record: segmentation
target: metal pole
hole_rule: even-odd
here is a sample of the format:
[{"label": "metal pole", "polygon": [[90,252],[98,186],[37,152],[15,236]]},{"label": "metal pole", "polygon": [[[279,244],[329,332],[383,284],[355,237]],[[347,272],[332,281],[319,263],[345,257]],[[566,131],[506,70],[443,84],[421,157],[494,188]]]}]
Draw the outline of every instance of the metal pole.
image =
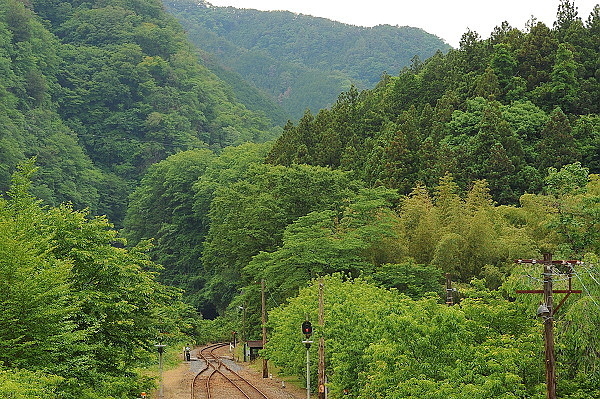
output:
[{"label": "metal pole", "polygon": [[310,341],[310,337],[312,333],[312,328],[311,324],[308,320],[308,315],[307,320],[302,323],[302,331],[306,338],[307,339],[301,342],[304,343],[306,348],[306,379],[307,399],[310,399],[310,355],[309,350],[311,345],[313,341]]},{"label": "metal pole", "polygon": [[545,318],[544,323],[545,366],[546,372],[547,399],[556,399],[556,385],[555,362],[555,355],[553,329],[553,317],[554,313],[553,306],[553,298],[552,294],[553,289],[552,272],[552,259],[551,254],[544,254],[544,285],[543,289],[544,293],[544,302],[549,312],[549,316]]},{"label": "metal pole", "polygon": [[163,375],[163,353],[161,350],[159,353],[159,399],[163,399],[164,397]]},{"label": "metal pole", "polygon": [[306,383],[307,395],[307,399],[310,399],[310,356],[309,351],[310,347],[310,343],[306,343]]},{"label": "metal pole", "polygon": [[154,346],[156,346],[158,350],[159,356],[159,399],[164,399],[163,375],[163,355],[164,349],[166,345],[158,344]]}]

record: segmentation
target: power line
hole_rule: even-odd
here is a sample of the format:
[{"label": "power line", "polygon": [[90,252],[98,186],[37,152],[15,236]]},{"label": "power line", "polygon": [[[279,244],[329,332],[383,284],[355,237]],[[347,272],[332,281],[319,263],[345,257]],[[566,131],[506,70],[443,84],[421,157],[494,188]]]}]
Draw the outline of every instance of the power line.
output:
[{"label": "power line", "polygon": [[581,278],[577,273],[576,276],[586,293],[591,299],[596,306],[600,309],[600,305],[594,298],[591,294],[590,292],[583,282]]},{"label": "power line", "polygon": [[275,304],[275,308],[276,307],[280,306],[280,303],[277,302],[274,297],[273,293],[269,287],[266,288],[269,295],[269,299]]}]

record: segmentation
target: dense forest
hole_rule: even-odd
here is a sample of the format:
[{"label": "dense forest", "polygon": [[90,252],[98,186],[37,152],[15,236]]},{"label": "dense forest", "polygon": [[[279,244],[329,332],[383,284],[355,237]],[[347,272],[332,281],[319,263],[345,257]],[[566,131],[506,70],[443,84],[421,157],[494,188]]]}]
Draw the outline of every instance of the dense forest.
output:
[{"label": "dense forest", "polygon": [[353,89],[341,95],[334,106],[315,115],[307,112],[296,125],[289,124],[269,155],[269,163],[290,165],[298,162],[352,171],[369,185],[396,188],[406,195],[419,182],[431,188],[447,173],[451,173],[461,188],[465,191],[473,180],[487,179],[494,200],[502,204],[517,204],[521,194],[540,192],[548,168],[580,162],[593,173],[600,172],[599,146],[600,68],[598,62],[600,19],[597,8],[584,23],[577,15],[575,7],[562,6],[553,29],[532,19],[528,32],[522,32],[504,23],[496,28],[489,39],[482,41],[474,31],[463,34],[460,49],[444,54],[438,53],[423,63],[415,63],[397,76],[384,76],[375,89],[361,92]]},{"label": "dense forest", "polygon": [[249,141],[265,141],[281,134],[281,127],[263,111],[250,111],[236,99],[231,88],[201,63],[177,22],[164,11],[159,1],[36,1],[0,0],[0,191],[4,194],[0,200],[0,266],[2,277],[0,292],[0,346],[0,398],[131,398],[156,386],[146,368],[156,363],[156,342],[175,344],[192,337],[197,317],[195,310],[182,302],[180,290],[158,283],[162,267],[150,260],[148,243],[129,247],[114,226],[122,224],[129,194],[150,165],[182,150],[201,148],[217,152],[224,147]]},{"label": "dense forest", "polygon": [[126,2],[33,1],[28,9],[21,1],[3,0],[0,9],[2,88],[2,126],[0,188],[6,190],[16,163],[35,155],[41,172],[34,178],[34,192],[49,204],[57,205],[69,200],[78,210],[87,207],[95,214],[107,214],[112,222],[120,224],[123,219],[128,195],[148,166],[178,151],[202,147],[217,150],[228,145],[272,139],[280,134],[279,121],[271,121],[264,111],[250,111],[236,99],[230,87],[200,63],[178,23],[163,11],[160,3],[155,0]]},{"label": "dense forest", "polygon": [[[558,9],[556,22],[551,28],[532,19],[525,32],[501,23],[485,41],[474,32],[466,32],[459,48],[412,64],[396,76],[384,75],[373,90],[350,89],[331,107],[287,124],[281,137],[273,143],[227,148],[219,154],[204,151],[184,152],[151,167],[133,196],[123,231],[131,243],[155,238],[154,258],[166,267],[165,281],[185,287],[187,300],[213,321],[203,323],[208,339],[237,329],[249,338],[259,338],[259,288],[254,282],[264,279],[267,285],[271,336],[267,356],[286,372],[302,375],[303,361],[299,325],[307,315],[316,321],[316,286],[306,282],[326,275],[326,328],[318,333],[326,337],[330,387],[335,398],[348,389],[355,398],[455,398],[543,397],[543,361],[540,322],[533,317],[540,298],[514,294],[516,289],[540,289],[540,269],[513,265],[516,258],[541,258],[543,252],[552,252],[557,259],[586,259],[574,282],[586,293],[568,300],[557,317],[560,396],[567,398],[598,398],[597,335],[585,333],[598,327],[600,308],[598,304],[598,184],[600,136],[598,69],[599,7],[584,22],[572,2],[564,1]],[[441,297],[443,273],[450,273],[460,288],[460,306],[446,308]],[[242,325],[241,306],[248,312],[247,325]]]},{"label": "dense forest", "polygon": [[[269,342],[262,354],[282,373],[303,377],[305,356],[300,325],[307,317],[315,326],[314,338],[325,337],[329,397],[405,399],[544,398],[543,321],[535,315],[541,296],[515,292],[542,288],[540,264],[515,264],[518,258],[540,259],[543,253],[584,262],[571,271],[574,287],[583,293],[568,298],[554,317],[559,398],[600,399],[600,119],[598,115],[600,100],[600,5],[583,20],[572,1],[561,0],[553,27],[532,20],[524,32],[501,23],[487,40],[466,31],[459,48],[421,61],[416,58],[397,75],[383,74],[372,89],[349,88],[329,107],[278,129],[279,109],[268,115],[269,101],[246,105],[188,42],[180,25],[154,0],[81,2],[0,0],[1,121],[0,269],[2,273],[0,329],[0,396],[19,398],[127,399],[153,387],[154,344],[160,341],[173,347],[192,339],[199,343],[229,339],[235,330],[246,340],[260,337],[260,280],[266,281]],[[324,286],[325,326],[316,325],[319,280]],[[455,289],[455,306],[447,306],[444,273],[450,273]],[[566,269],[556,267],[555,288],[567,288]],[[316,344],[310,358],[316,364]]]},{"label": "dense forest", "polygon": [[353,85],[362,89],[372,88],[379,80],[383,72],[396,74],[414,58],[427,59],[439,50],[446,52],[451,47],[441,39],[418,28],[381,25],[370,28],[349,25],[322,18],[282,11],[262,11],[229,7],[216,7],[206,1],[184,0],[163,1],[167,9],[180,21],[192,43],[210,54],[209,59],[214,59],[229,70],[238,73],[246,80],[270,95],[295,120],[299,119],[307,109],[315,111],[332,105],[340,92],[348,90]]}]

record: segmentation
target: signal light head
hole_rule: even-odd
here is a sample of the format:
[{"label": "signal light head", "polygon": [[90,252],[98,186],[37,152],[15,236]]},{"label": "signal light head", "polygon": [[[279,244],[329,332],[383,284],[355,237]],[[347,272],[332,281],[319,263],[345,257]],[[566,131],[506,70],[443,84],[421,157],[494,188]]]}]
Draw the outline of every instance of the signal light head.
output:
[{"label": "signal light head", "polygon": [[304,321],[302,324],[302,333],[307,336],[307,339],[312,333],[312,326],[310,322],[308,321]]}]

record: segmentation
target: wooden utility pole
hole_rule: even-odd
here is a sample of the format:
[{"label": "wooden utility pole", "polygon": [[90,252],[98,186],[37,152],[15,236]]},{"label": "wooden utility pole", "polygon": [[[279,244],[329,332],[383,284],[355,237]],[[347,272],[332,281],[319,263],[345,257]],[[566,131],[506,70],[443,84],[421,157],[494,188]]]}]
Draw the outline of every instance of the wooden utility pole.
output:
[{"label": "wooden utility pole", "polygon": [[[263,349],[265,348],[267,339],[266,328],[266,311],[265,288],[265,282],[263,278],[261,281],[261,292],[262,322],[262,345]],[[263,378],[269,378],[268,367],[268,363],[267,359],[263,356],[263,369],[262,367],[263,374]]]},{"label": "wooden utility pole", "polygon": [[326,399],[326,387],[325,358],[324,331],[324,295],[323,290],[324,286],[323,279],[319,279],[319,300],[318,319],[318,323],[320,334],[319,340],[318,355],[318,399]]},{"label": "wooden utility pole", "polygon": [[[571,280],[573,269],[573,264],[579,264],[582,262],[573,260],[567,261],[553,261],[551,254],[544,254],[544,260],[536,260],[532,259],[528,260],[516,260],[515,263],[531,263],[533,264],[542,263],[544,267],[543,276],[543,290],[517,290],[516,293],[542,293],[544,299],[537,312],[538,316],[542,317],[544,324],[545,371],[546,383],[546,399],[556,399],[556,379],[555,360],[554,337],[553,331],[554,323],[554,315],[558,309],[566,300],[571,293],[581,293],[581,290],[573,290]],[[553,290],[553,273],[552,268],[553,264],[568,266],[568,290]],[[565,296],[555,308],[553,304],[553,293],[565,293]]]},{"label": "wooden utility pole", "polygon": [[552,292],[553,288],[552,269],[552,261],[551,254],[544,254],[543,292],[544,300],[549,316],[544,317],[544,337],[546,378],[547,394],[547,399],[556,399],[556,382],[555,359],[555,354],[553,328],[554,324],[553,299]]}]

